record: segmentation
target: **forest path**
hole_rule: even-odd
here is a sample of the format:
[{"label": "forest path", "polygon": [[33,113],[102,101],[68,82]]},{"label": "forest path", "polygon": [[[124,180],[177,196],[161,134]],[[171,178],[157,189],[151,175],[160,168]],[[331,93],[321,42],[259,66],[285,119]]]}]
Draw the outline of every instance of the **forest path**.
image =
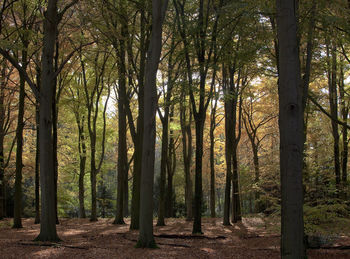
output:
[{"label": "forest path", "polygon": [[[23,219],[23,229],[11,229],[11,219],[0,220],[0,258],[125,258],[179,258],[183,259],[192,258],[279,258],[279,245],[280,239],[278,225],[271,222],[266,222],[260,218],[244,218],[242,222],[231,226],[222,226],[222,219],[203,218],[203,228],[204,236],[191,236],[192,223],[181,219],[166,219],[167,226],[160,227],[154,226],[154,232],[159,249],[138,249],[134,248],[138,235],[138,231],[129,231],[130,220],[126,219],[126,225],[112,225],[113,219],[101,219],[97,222],[91,222],[87,219],[61,219],[61,224],[57,226],[59,236],[63,241],[56,244],[36,243],[31,241],[39,234],[40,225],[33,225],[34,219]],[[309,258],[350,258],[350,250],[318,249],[308,250]],[[345,245],[350,239],[344,237],[341,244]]]}]

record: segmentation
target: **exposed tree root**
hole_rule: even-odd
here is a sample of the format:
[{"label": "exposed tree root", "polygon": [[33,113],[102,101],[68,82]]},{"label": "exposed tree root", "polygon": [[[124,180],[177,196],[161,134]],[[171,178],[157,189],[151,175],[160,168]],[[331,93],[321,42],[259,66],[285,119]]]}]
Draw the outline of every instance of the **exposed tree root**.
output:
[{"label": "exposed tree root", "polygon": [[323,246],[321,247],[309,247],[306,249],[314,249],[318,250],[316,249],[329,250],[350,250],[350,246]]},{"label": "exposed tree root", "polygon": [[204,239],[213,240],[222,239],[226,239],[226,237],[224,236],[208,237],[209,236],[199,235],[185,235],[167,234],[161,234],[159,235],[154,235],[155,237],[162,238],[166,238],[183,239]]},{"label": "exposed tree root", "polygon": [[19,242],[18,244],[26,246],[43,246],[52,247],[56,248],[63,247],[74,249],[81,249],[86,250],[90,249],[88,247],[84,247],[76,246],[66,245],[59,243],[41,242]]}]

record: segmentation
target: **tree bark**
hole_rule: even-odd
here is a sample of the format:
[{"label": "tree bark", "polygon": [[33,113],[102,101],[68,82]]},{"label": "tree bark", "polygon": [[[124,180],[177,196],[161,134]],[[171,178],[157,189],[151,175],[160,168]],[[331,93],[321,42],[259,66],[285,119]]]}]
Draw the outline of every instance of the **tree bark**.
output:
[{"label": "tree bark", "polygon": [[[185,103],[184,105],[185,99],[183,95],[183,100],[180,104],[180,117],[182,137],[183,155],[184,166],[185,178],[185,193],[186,215],[186,221],[191,221],[193,217],[192,207],[193,195],[193,187],[191,173],[192,149],[192,133],[191,128],[192,114],[190,110],[189,112],[188,121],[186,121],[186,110],[187,108]],[[191,109],[189,106],[189,110]]]},{"label": "tree bark", "polygon": [[52,102],[54,93],[53,92],[55,81],[55,74],[53,62],[56,37],[59,20],[57,9],[57,0],[49,0],[48,2],[47,11],[45,12],[44,27],[43,49],[42,52],[42,77],[41,81],[42,85],[40,93],[40,155],[40,173],[41,195],[41,218],[40,233],[36,240],[39,241],[60,241],[56,231],[55,203],[54,184],[53,152],[52,143]]},{"label": "tree bark", "polygon": [[[347,175],[348,153],[348,144],[349,146],[348,139],[348,131],[347,127],[343,125],[341,131],[342,129],[342,144],[343,148],[341,154],[341,160],[342,174],[341,179],[343,187],[344,198],[346,199],[346,193],[344,189],[345,189],[347,182]],[[346,101],[345,94],[345,90],[344,75],[343,66],[341,66],[340,77],[339,89],[340,97],[340,102],[342,119],[347,125],[349,110],[349,106]]]},{"label": "tree bark", "polygon": [[[330,44],[332,45],[327,44],[327,52],[328,74],[329,100],[330,110],[331,117],[338,118],[338,111],[337,80],[337,66],[336,47],[335,43]],[[341,185],[340,187],[341,180],[340,163],[339,152],[340,154],[339,145],[339,139],[340,141],[339,133],[338,124],[335,120],[331,120],[332,131],[333,141],[333,156],[336,185],[337,193],[336,195],[338,198],[341,191]]]},{"label": "tree bark", "polygon": [[[227,99],[224,104],[225,114],[225,147],[226,169],[225,187],[224,206],[223,225],[230,225],[230,205],[231,201],[230,197],[231,189],[232,167],[231,156],[232,158],[233,147],[234,143],[232,138],[230,134],[233,130],[233,123],[231,113],[233,108],[233,104]],[[222,85],[224,94],[228,96],[230,95],[230,92],[228,86],[227,70],[223,64],[223,81]]]},{"label": "tree bark", "polygon": [[[36,100],[36,146],[35,167],[35,219],[34,223],[39,225],[40,221],[40,193],[39,189],[40,181],[40,109],[40,105],[39,100]],[[40,80],[38,80],[40,76],[40,73],[37,78],[37,82],[38,88],[39,89],[40,84]]]},{"label": "tree bark", "polygon": [[87,154],[86,141],[84,129],[85,119],[84,114],[80,122],[80,118],[79,111],[77,111],[76,114],[76,119],[78,130],[78,134],[79,142],[78,140],[79,158],[79,217],[82,218],[86,218],[85,205],[84,206],[85,194],[85,190],[84,181],[86,164]]},{"label": "tree bark", "polygon": [[[138,108],[139,112],[137,120],[137,131],[133,139],[135,149],[134,154],[134,167],[132,189],[131,212],[131,218],[130,229],[133,230],[139,229],[140,205],[140,193],[141,179],[142,157],[143,143],[144,121],[144,91],[146,55],[147,50],[146,48],[148,41],[146,38],[145,7],[143,4],[140,11],[140,47],[141,51],[140,56],[140,70],[138,76]],[[130,129],[132,125],[133,127],[133,122],[130,115],[128,118]],[[129,102],[127,107],[128,111],[128,114],[131,115]],[[131,56],[132,48],[128,48],[129,55]]]},{"label": "tree bark", "polygon": [[[122,17],[123,20],[122,24],[121,33],[122,37],[119,41],[119,45],[120,47],[118,53],[119,62],[118,67],[119,78],[118,91],[119,100],[118,101],[118,135],[119,139],[118,144],[118,180],[117,203],[117,211],[115,220],[113,224],[125,224],[123,217],[124,217],[124,196],[127,189],[125,191],[125,179],[128,175],[128,171],[127,166],[128,166],[127,151],[127,138],[126,134],[127,130],[126,119],[126,113],[125,109],[127,96],[126,93],[126,78],[125,49],[125,42],[124,38],[127,36],[125,27],[126,23],[126,18]],[[122,10],[124,10],[122,2],[124,0],[121,0]]]},{"label": "tree bark", "polygon": [[153,191],[154,171],[156,123],[155,119],[157,104],[156,76],[158,68],[162,44],[162,27],[167,7],[168,1],[156,0],[152,0],[152,30],[145,71],[144,113],[144,131],[142,155],[141,187],[140,208],[140,231],[137,246],[140,247],[155,247],[155,241],[153,235]]},{"label": "tree bark", "polygon": [[164,115],[162,119],[162,136],[161,157],[161,161],[160,182],[159,180],[160,190],[159,198],[158,213],[157,226],[164,226],[165,224],[164,218],[165,216],[165,195],[166,173],[166,168],[168,156],[168,120],[169,108],[167,103],[165,108]]},{"label": "tree bark", "polygon": [[297,24],[295,2],[294,0],[276,0],[277,10],[277,29],[279,56],[279,78],[278,82],[279,98],[279,110],[280,146],[280,163],[281,185],[282,198],[281,211],[281,258],[305,258],[305,252],[304,244],[303,201],[302,167],[303,161],[303,118],[301,81],[298,40],[297,37]]},{"label": "tree bark", "polygon": [[[5,199],[5,189],[4,182],[5,166],[4,151],[5,123],[5,95],[4,91],[5,85],[5,77],[6,73],[5,64],[1,70],[0,85],[0,220],[4,218],[5,216],[5,205],[4,207]],[[6,62],[2,62],[3,65]]]},{"label": "tree bark", "polygon": [[[218,99],[216,92],[214,92],[214,97],[211,102],[211,111],[210,132],[210,213],[212,218],[216,218],[216,213],[215,208],[216,210],[215,199],[215,157],[214,159],[215,153],[215,137],[214,133],[216,126],[216,119],[217,101],[217,97]],[[215,74],[214,76],[214,83],[215,81]]]},{"label": "tree bark", "polygon": [[[23,162],[22,158],[23,148],[23,133],[24,123],[23,118],[24,120],[25,96],[25,79],[20,75],[20,86],[18,106],[18,117],[16,133],[17,148],[16,151],[16,172],[15,183],[14,206],[14,215],[13,228],[22,228],[21,216],[22,210],[22,174]],[[25,70],[27,65],[27,51],[23,49],[22,54],[23,69]]]}]

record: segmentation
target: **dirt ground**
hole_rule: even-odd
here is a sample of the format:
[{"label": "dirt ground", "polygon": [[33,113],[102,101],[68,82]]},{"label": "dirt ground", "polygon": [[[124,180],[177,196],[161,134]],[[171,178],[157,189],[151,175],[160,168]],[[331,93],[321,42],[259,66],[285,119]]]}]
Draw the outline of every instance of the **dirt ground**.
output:
[{"label": "dirt ground", "polygon": [[[63,241],[56,244],[44,244],[31,241],[39,234],[39,225],[33,225],[34,219],[23,219],[23,229],[11,229],[11,219],[0,220],[0,258],[103,258],[179,258],[183,259],[190,258],[279,258],[279,246],[280,238],[278,232],[273,230],[274,228],[259,218],[244,218],[242,223],[227,227],[222,225],[222,219],[208,219],[204,218],[202,229],[205,235],[201,237],[191,237],[192,223],[181,219],[167,219],[165,227],[153,227],[159,249],[139,249],[134,247],[138,236],[138,232],[129,230],[129,220],[126,225],[112,225],[113,219],[101,219],[97,222],[91,222],[87,219],[62,219],[57,227],[59,236]],[[313,249],[308,251],[309,258],[350,258],[350,250],[330,249]],[[350,241],[349,237],[342,236],[332,246],[350,246]]]}]

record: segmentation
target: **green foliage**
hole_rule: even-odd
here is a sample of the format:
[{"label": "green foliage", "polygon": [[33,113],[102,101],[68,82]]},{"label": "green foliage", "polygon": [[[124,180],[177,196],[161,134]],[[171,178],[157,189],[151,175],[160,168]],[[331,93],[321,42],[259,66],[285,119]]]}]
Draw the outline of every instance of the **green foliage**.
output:
[{"label": "green foliage", "polygon": [[[343,203],[337,203],[333,204],[324,204],[311,207],[312,206],[304,205],[304,217],[305,233],[315,233],[328,234],[332,232],[332,228],[334,229],[339,223],[341,226],[344,221],[350,214],[350,210],[349,206]],[[334,227],[330,228],[331,224]]]}]

